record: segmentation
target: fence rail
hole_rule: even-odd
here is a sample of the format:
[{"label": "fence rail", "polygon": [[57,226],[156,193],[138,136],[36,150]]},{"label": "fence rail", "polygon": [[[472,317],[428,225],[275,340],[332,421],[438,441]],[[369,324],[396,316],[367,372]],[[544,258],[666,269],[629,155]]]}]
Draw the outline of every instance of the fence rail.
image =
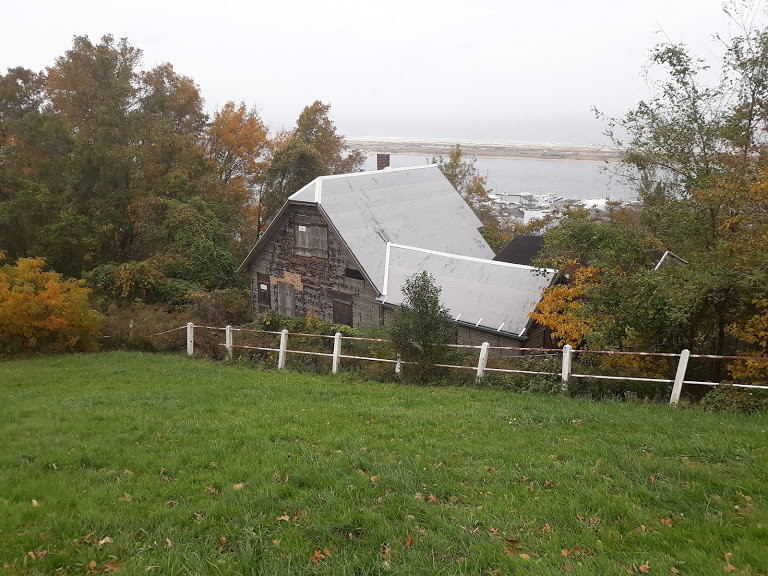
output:
[{"label": "fence rail", "polygon": [[[679,401],[683,385],[718,386],[722,383],[684,379],[690,358],[704,359],[768,361],[765,357],[722,356],[691,354],[686,348],[679,353],[664,353],[588,350],[574,350],[569,344],[560,349],[508,347],[491,346],[485,341],[482,345],[449,345],[453,349],[479,350],[477,366],[441,365],[436,366],[452,369],[476,371],[476,379],[481,380],[486,372],[560,376],[563,390],[567,390],[569,380],[576,378],[673,384],[669,403],[675,406]],[[340,333],[329,335],[290,333],[286,330],[270,331],[236,328],[229,325],[224,328],[187,323],[186,327],[188,356],[194,355],[194,328],[225,332],[225,342],[219,345],[226,347],[226,359],[232,360],[234,349],[241,349],[274,352],[278,353],[277,369],[285,369],[287,354],[294,354],[332,358],[332,373],[337,374],[342,359],[395,364],[395,373],[400,374],[403,365],[409,364],[398,357],[394,359],[342,354],[343,340],[367,342],[389,343],[384,339],[344,336]],[[677,369],[673,379],[602,375],[573,373],[571,367],[573,354],[586,354],[667,358],[678,358]],[[489,350],[524,353],[529,352],[539,352],[551,357],[561,356],[561,370],[556,372],[487,367]],[[281,337],[278,348],[233,344],[233,332],[268,334]],[[289,337],[334,339],[333,353],[292,349],[288,348]],[[768,385],[729,384],[740,388],[768,390]],[[183,326],[153,335],[165,334],[186,328]]]}]

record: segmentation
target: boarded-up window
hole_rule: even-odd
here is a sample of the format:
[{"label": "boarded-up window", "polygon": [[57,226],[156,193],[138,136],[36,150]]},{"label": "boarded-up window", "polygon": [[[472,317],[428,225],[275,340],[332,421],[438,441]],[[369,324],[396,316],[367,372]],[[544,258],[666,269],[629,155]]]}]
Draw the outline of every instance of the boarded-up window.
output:
[{"label": "boarded-up window", "polygon": [[341,324],[349,326],[353,326],[353,298],[351,294],[341,292],[334,291],[330,294],[333,302],[333,322],[337,324]]},{"label": "boarded-up window", "polygon": [[271,309],[271,300],[270,279],[268,274],[257,273],[257,294],[258,312],[262,312]]},{"label": "boarded-up window", "polygon": [[314,257],[327,258],[328,242],[328,234],[326,226],[297,224],[295,231],[295,249],[296,255]]},{"label": "boarded-up window", "polygon": [[293,285],[282,282],[277,282],[278,302],[278,314],[287,317],[295,317],[295,289]]}]

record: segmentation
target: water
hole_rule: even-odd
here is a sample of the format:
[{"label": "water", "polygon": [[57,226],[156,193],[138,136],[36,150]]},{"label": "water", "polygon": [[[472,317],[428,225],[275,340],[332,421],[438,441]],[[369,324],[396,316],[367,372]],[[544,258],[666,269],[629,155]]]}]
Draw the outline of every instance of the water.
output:
[{"label": "water", "polygon": [[[489,184],[495,194],[507,201],[517,203],[520,199],[520,194],[543,195],[552,195],[568,200],[581,200],[603,198],[625,202],[636,200],[636,194],[615,172],[616,164],[594,161],[502,158],[478,158],[475,165],[483,175],[487,175]],[[420,166],[430,162],[428,158],[416,155],[392,154],[389,159],[392,167]],[[376,170],[376,157],[372,154],[364,165],[364,170]]]}]

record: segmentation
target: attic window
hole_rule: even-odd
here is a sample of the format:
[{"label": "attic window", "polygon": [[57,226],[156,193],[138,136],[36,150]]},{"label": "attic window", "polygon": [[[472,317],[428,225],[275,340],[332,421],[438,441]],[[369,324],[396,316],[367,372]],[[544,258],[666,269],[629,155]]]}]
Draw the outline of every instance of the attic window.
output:
[{"label": "attic window", "polygon": [[328,240],[327,226],[309,225],[296,225],[295,234],[295,251],[296,255],[301,256],[327,258]]},{"label": "attic window", "polygon": [[364,276],[362,274],[359,270],[350,268],[346,268],[345,275],[348,279],[349,278],[360,280],[364,280]]}]

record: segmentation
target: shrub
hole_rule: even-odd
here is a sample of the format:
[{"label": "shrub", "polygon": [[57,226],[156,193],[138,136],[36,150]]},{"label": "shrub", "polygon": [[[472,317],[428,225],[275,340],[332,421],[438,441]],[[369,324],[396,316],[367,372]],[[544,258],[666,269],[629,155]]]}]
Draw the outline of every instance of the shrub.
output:
[{"label": "shrub", "polygon": [[[83,281],[63,280],[58,272],[43,272],[44,258],[21,258],[13,265],[0,266],[0,349],[9,355],[34,350],[55,352],[95,350],[97,346],[95,338],[99,334],[101,317],[89,304],[88,297],[91,291],[83,286]],[[5,258],[0,252],[0,262]]]},{"label": "shrub", "polygon": [[713,389],[703,397],[700,404],[703,408],[715,411],[722,411],[736,413],[747,413],[768,412],[768,391],[757,389],[753,390],[721,384]]},{"label": "shrub", "polygon": [[435,284],[435,278],[425,271],[406,277],[402,290],[404,295],[403,303],[396,309],[389,327],[390,337],[397,352],[401,354],[402,359],[413,364],[408,366],[404,373],[409,378],[421,382],[426,382],[442,376],[445,371],[436,369],[435,365],[447,363],[450,356],[450,349],[447,345],[455,340],[455,331],[447,311],[440,302],[441,288]]}]

